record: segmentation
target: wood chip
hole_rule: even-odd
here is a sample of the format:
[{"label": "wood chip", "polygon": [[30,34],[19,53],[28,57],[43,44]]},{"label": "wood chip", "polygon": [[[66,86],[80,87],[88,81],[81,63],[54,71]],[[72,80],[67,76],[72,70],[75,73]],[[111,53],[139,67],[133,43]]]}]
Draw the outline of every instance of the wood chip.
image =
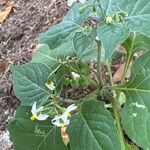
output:
[{"label": "wood chip", "polygon": [[8,64],[8,62],[6,61],[0,61],[0,73],[4,73],[7,68]]},{"label": "wood chip", "polygon": [[7,1],[5,0],[0,0],[0,5],[2,5],[6,4]]},{"label": "wood chip", "polygon": [[[6,10],[5,8],[2,12],[0,9],[0,23],[4,22],[6,18],[7,18],[11,11],[13,7],[14,1],[8,1],[6,4]],[[4,2],[1,0],[0,0],[0,2]]]}]

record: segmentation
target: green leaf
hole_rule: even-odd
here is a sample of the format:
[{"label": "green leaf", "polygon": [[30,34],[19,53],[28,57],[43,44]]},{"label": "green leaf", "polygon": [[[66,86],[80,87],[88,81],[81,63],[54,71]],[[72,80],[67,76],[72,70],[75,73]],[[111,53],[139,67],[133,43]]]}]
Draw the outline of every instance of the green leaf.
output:
[{"label": "green leaf", "polygon": [[88,101],[86,101],[81,104],[81,109],[79,113],[79,114],[74,115],[74,116],[71,120],[71,122],[67,131],[69,135],[70,139],[70,145],[72,150],[110,150],[108,149],[115,150],[121,150],[121,148],[116,128],[114,124],[114,120],[113,119],[105,108],[103,102],[92,100]]},{"label": "green leaf", "polygon": [[[132,2],[129,0],[123,0],[123,3],[118,0],[111,1],[107,0],[108,1],[101,1],[105,14],[104,22],[100,22],[98,28],[98,35],[101,41],[102,41],[102,45],[104,50],[103,55],[104,53],[104,61],[108,61],[112,56],[112,55],[115,50],[116,46],[117,46],[125,41],[129,34],[129,29],[133,32],[138,32],[142,34],[143,35],[150,37],[150,8],[149,10],[150,5],[149,0],[145,0],[143,3],[143,0],[132,0]],[[107,23],[106,19],[107,17],[108,15],[110,18],[110,23]]]},{"label": "green leaf", "polygon": [[96,59],[96,53],[97,55],[96,48],[96,43],[94,42],[96,37],[96,32],[94,29],[88,32],[78,32],[74,35],[73,40],[75,51],[79,60],[81,60],[83,62],[87,62],[92,61]]},{"label": "green leaf", "polygon": [[67,43],[64,43],[60,46],[55,49],[51,50],[48,45],[44,44],[41,44],[39,48],[35,53],[33,57],[31,62],[41,63],[45,65],[52,71],[57,67],[58,67],[60,63],[60,59],[62,62],[65,61],[67,56],[71,56],[73,53],[73,46],[72,41],[68,41]]},{"label": "green leaf", "polygon": [[146,36],[150,37],[150,8],[149,10],[150,6],[150,1],[148,0],[131,0],[133,1],[129,0],[124,0],[120,5],[121,10],[128,13],[128,17],[126,18],[125,23],[124,21],[126,27],[129,29],[131,29],[134,33],[134,31],[139,32],[142,34],[146,35]]},{"label": "green leaf", "polygon": [[120,0],[101,0],[100,3],[101,1],[101,5],[103,9],[104,10],[106,15],[114,13],[119,11],[119,9],[118,5]]},{"label": "green leaf", "polygon": [[32,122],[30,119],[31,115],[31,111],[30,113],[31,108],[29,107],[28,107],[20,106],[17,111],[14,119],[9,123],[8,127],[10,134],[11,139],[13,142],[15,149],[16,150],[49,150],[47,149],[54,150],[67,150],[67,149],[63,142],[61,137],[60,128],[55,127],[51,125],[50,124],[50,120],[46,121],[36,121]]},{"label": "green leaf", "polygon": [[46,44],[48,45],[50,49],[54,49],[60,46],[61,44],[66,42],[71,39],[74,34],[75,31],[79,28],[75,23],[67,21],[64,21],[52,27],[47,31],[41,34],[38,40],[40,44]]},{"label": "green leaf", "polygon": [[47,98],[50,96],[51,92],[45,85],[47,81],[47,78],[50,72],[50,71],[45,65],[38,63],[29,63],[27,64],[26,64],[18,66],[12,66],[11,69],[13,76],[15,93],[17,97],[21,100],[22,104],[23,105],[27,105],[31,106],[36,100],[38,103],[39,104],[43,104],[46,100],[47,102]]},{"label": "green leaf", "polygon": [[128,135],[133,141],[134,142],[140,146],[145,149],[149,149],[150,147],[150,99],[149,101],[150,93],[150,52],[147,52],[136,60],[133,66],[130,80],[125,87],[119,88],[117,89],[119,89],[125,93],[126,97],[126,101],[122,114],[122,123],[123,127]]},{"label": "green leaf", "polygon": [[40,46],[36,51],[34,54],[32,59],[31,62],[40,63],[44,64],[45,65],[52,70],[56,68],[58,66],[59,62],[59,60],[55,58],[57,58],[57,55],[56,57],[52,57],[51,53],[53,53],[53,52],[49,47],[48,45],[44,44],[40,44]]},{"label": "green leaf", "polygon": [[145,52],[149,50],[149,48],[150,38],[144,35],[137,33],[131,33],[131,34],[127,40],[122,44],[129,54],[130,53],[134,53],[140,50],[146,51]]},{"label": "green leaf", "polygon": [[52,27],[47,31],[44,33],[40,35],[39,40],[38,38],[39,43],[44,44],[48,44],[51,50],[59,46],[63,43],[68,41],[69,39],[70,41],[75,33],[75,32],[83,30],[83,21],[87,19],[91,12],[92,8],[93,7],[88,7],[81,15],[79,12],[79,8],[84,5],[78,4],[76,4],[70,9],[62,22]]},{"label": "green leaf", "polygon": [[102,50],[103,55],[103,59],[104,63],[105,61],[107,62],[111,57],[113,53],[118,45],[125,41],[125,40],[128,36],[129,35],[129,31],[125,29],[124,25],[119,23],[117,24],[111,24],[101,23],[103,24],[99,24],[98,29],[98,36],[100,39],[102,43],[103,51]]}]

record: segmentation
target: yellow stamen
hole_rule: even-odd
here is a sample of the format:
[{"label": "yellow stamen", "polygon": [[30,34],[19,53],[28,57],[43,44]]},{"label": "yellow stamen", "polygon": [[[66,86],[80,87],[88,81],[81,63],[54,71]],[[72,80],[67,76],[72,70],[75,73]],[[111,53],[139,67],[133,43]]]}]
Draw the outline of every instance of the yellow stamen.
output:
[{"label": "yellow stamen", "polygon": [[33,114],[30,119],[31,119],[33,122],[36,118]]},{"label": "yellow stamen", "polygon": [[60,128],[64,128],[66,126],[63,122],[60,126],[62,127]]},{"label": "yellow stamen", "polygon": [[68,117],[71,117],[71,113],[69,111],[68,113]]}]

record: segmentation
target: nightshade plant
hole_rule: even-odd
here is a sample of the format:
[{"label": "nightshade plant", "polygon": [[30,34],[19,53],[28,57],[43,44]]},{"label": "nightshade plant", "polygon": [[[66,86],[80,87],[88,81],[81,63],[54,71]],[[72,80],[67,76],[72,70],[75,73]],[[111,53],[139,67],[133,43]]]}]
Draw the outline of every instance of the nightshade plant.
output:
[{"label": "nightshade plant", "polygon": [[[86,3],[76,3],[67,13],[62,22],[52,27],[47,31],[39,36],[39,48],[33,56],[31,62],[23,65],[11,67],[14,83],[14,88],[16,95],[21,100],[21,105],[17,110],[15,116],[11,121],[8,126],[11,138],[14,144],[15,150],[108,150],[136,150],[140,147],[146,150],[150,150],[150,53],[149,49],[150,35],[150,0],[86,0]],[[116,47],[121,45],[125,48],[125,66],[122,75],[121,82],[117,84],[113,82],[112,75],[112,68],[111,66],[112,58],[117,54]],[[64,88],[65,86],[81,90],[82,87],[87,88],[92,85],[96,89],[80,99],[75,100],[62,96],[65,91]],[[104,77],[102,74],[102,65],[106,67],[110,78],[110,84],[103,81]],[[67,127],[66,133],[69,137],[67,144],[63,142],[61,134],[61,128]],[[125,79],[129,65],[133,62],[129,82]],[[134,55],[138,50],[142,51],[142,55],[134,60]],[[89,66],[91,62],[94,63],[94,67]],[[90,76],[94,73],[94,78]]]}]

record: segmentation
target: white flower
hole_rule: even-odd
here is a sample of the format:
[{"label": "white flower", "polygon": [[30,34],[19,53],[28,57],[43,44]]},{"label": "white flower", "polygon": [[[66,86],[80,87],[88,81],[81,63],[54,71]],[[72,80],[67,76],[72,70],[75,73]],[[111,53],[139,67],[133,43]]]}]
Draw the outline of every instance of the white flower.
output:
[{"label": "white flower", "polygon": [[58,127],[65,127],[63,126],[69,125],[70,121],[71,113],[69,113],[73,111],[73,110],[77,109],[77,105],[76,107],[75,104],[71,104],[73,105],[68,106],[63,114],[59,116],[54,116],[56,117],[52,119],[52,124],[53,124]]},{"label": "white flower", "polygon": [[45,120],[50,116],[46,114],[42,114],[41,111],[42,111],[44,107],[43,106],[38,108],[38,110],[36,107],[37,103],[36,101],[33,105],[31,110],[32,114],[31,118],[30,118],[33,122],[35,119],[40,120]]},{"label": "white flower", "polygon": [[[68,5],[70,8],[73,4],[73,3],[77,1],[78,0],[68,0],[67,6]],[[86,0],[79,0],[80,2],[84,4]]]},{"label": "white flower", "polygon": [[45,84],[47,87],[48,88],[52,91],[55,89],[54,83],[52,81],[51,83],[47,83]]},{"label": "white flower", "polygon": [[77,106],[74,104],[71,105],[67,107],[65,112],[69,112],[69,114],[72,110],[73,111],[77,109]]},{"label": "white flower", "polygon": [[74,72],[71,72],[73,78],[76,79],[80,78],[80,75]]}]

